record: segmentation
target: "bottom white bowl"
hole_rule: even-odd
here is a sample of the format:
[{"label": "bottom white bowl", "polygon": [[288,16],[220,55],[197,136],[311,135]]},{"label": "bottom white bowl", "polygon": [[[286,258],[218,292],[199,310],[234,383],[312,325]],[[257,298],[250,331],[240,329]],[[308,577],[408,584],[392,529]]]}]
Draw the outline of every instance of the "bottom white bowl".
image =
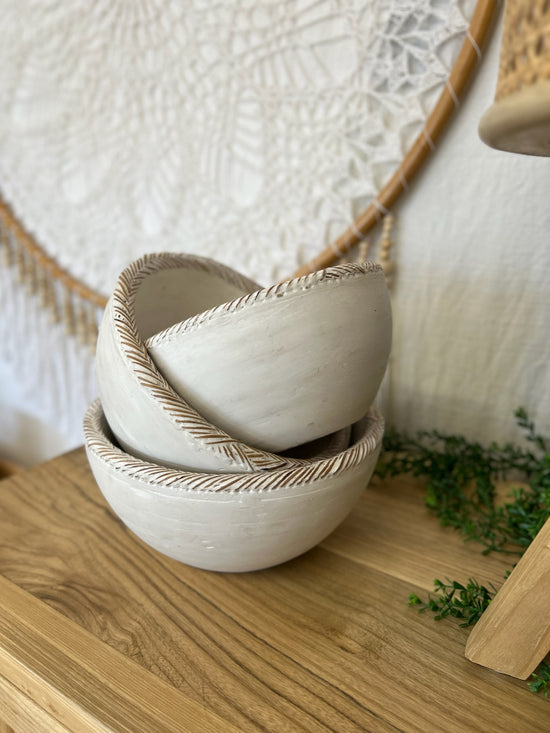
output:
[{"label": "bottom white bowl", "polygon": [[84,420],[84,430],[87,456],[96,481],[109,504],[126,526],[149,545],[164,554],[187,564],[209,570],[238,572],[254,570],[276,565],[299,555],[316,545],[332,532],[348,514],[364,490],[374,470],[382,439],[384,426],[380,413],[374,408],[353,427],[350,447],[332,457],[321,459],[305,466],[246,474],[209,474],[178,471],[133,457],[115,445],[100,403],[97,399],[89,408]]}]

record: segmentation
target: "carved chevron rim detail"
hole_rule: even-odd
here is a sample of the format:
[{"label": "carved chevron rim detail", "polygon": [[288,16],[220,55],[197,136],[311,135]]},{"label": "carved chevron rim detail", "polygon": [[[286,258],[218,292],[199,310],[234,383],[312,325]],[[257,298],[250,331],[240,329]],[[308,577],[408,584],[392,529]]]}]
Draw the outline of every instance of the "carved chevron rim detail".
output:
[{"label": "carved chevron rim detail", "polygon": [[267,288],[257,289],[231,301],[227,302],[191,317],[164,330],[148,339],[145,344],[147,348],[172,339],[183,333],[187,333],[222,314],[235,312],[258,303],[283,298],[294,293],[306,291],[323,283],[331,284],[335,281],[341,281],[370,273],[377,273],[383,277],[383,270],[380,264],[370,261],[358,263],[349,263],[338,265],[297,278],[279,283]]},{"label": "carved chevron rim detail", "polygon": [[158,490],[164,487],[172,491],[208,493],[268,492],[294,486],[308,484],[330,476],[334,476],[357,467],[370,456],[374,456],[380,447],[384,431],[384,421],[378,410],[373,407],[364,419],[361,435],[352,446],[330,458],[315,460],[307,465],[278,469],[274,471],[243,474],[210,474],[175,470],[134,457],[123,451],[112,442],[109,429],[99,399],[91,404],[84,419],[84,436],[87,450],[107,467]]}]

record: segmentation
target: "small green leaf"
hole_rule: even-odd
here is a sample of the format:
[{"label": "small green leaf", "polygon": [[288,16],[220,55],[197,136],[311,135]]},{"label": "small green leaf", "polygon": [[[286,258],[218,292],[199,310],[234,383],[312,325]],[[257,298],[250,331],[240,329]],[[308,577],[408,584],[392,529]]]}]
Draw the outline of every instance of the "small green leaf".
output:
[{"label": "small green leaf", "polygon": [[544,697],[548,697],[550,681],[550,664],[543,661],[531,676],[535,680],[528,685],[530,690],[535,693],[542,693]]}]

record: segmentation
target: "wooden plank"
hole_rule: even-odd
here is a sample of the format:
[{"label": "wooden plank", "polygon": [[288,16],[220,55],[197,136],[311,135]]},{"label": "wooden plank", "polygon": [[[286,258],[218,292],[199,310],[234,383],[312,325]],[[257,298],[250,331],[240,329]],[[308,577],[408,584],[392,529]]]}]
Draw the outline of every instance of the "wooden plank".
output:
[{"label": "wooden plank", "polygon": [[473,542],[465,542],[458,532],[449,527],[442,527],[424,503],[425,489],[420,481],[407,476],[387,481],[373,479],[364,497],[350,516],[322,545],[330,551],[424,589],[433,590],[433,578],[465,580],[469,577],[476,577],[481,583],[494,585],[497,590],[504,581],[505,575],[514,561],[510,556],[496,553],[482,557],[480,545]]},{"label": "wooden plank", "polygon": [[24,695],[30,698],[51,718],[70,730],[84,733],[102,731],[136,731],[166,733],[181,730],[208,732],[215,730],[234,730],[228,724],[153,675],[101,642],[91,634],[4,578],[0,577],[0,668],[5,679]]},{"label": "wooden plank", "polygon": [[[349,519],[321,546],[285,565],[252,574],[217,574],[190,568],[164,557],[144,545],[121,525],[106,505],[91,476],[82,450],[9,480],[0,496],[0,573],[35,596],[37,602],[58,610],[93,637],[114,649],[221,720],[228,721],[240,730],[352,731],[431,730],[501,732],[505,727],[525,733],[547,730],[548,702],[531,694],[524,684],[473,665],[463,658],[468,631],[451,622],[438,623],[406,606],[409,592],[430,588],[434,575],[466,578],[482,569],[484,581],[499,583],[508,564],[500,557],[482,558],[474,545],[465,545],[455,532],[441,529],[424,507],[419,485],[406,480],[372,484]],[[81,664],[87,664],[86,648],[82,649]]]},{"label": "wooden plank", "polygon": [[466,657],[473,662],[521,679],[526,679],[548,653],[550,648],[550,521],[548,519],[470,634],[466,647]]},{"label": "wooden plank", "polygon": [[4,677],[0,676],[0,710],[5,719],[6,723],[0,723],[0,733],[73,733],[59,723],[46,712],[33,700],[16,687],[7,681]]}]

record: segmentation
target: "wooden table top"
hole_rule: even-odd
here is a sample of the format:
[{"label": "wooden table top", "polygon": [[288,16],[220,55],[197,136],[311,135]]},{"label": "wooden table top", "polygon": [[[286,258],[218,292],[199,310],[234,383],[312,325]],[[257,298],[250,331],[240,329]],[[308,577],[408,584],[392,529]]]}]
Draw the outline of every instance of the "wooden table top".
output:
[{"label": "wooden table top", "polygon": [[465,580],[470,576],[500,586],[510,560],[501,556],[482,557],[478,546],[463,543],[453,530],[441,528],[424,507],[422,487],[410,479],[373,481],[346,522],[317,548],[277,568],[246,574],[219,574],[191,568],[164,557],[134,537],[109,510],[91,474],[82,448],[0,483],[0,719],[19,732],[96,731],[297,731],[511,731],[550,731],[550,702],[528,691],[527,684],[474,665],[463,657],[468,631],[450,619],[438,622],[406,605],[411,590],[425,596],[435,577]]}]

